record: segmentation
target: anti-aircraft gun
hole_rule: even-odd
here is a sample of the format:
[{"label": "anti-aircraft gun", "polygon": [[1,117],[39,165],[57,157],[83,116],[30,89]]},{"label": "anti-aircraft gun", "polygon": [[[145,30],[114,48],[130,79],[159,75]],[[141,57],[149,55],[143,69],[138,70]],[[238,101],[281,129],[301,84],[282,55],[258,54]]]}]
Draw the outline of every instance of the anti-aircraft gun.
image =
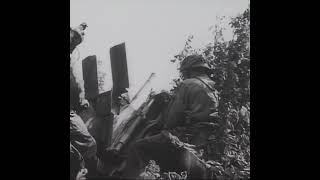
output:
[{"label": "anti-aircraft gun", "polygon": [[[145,136],[153,126],[149,127],[151,120],[156,120],[161,118],[162,112],[168,105],[168,93],[153,94],[150,90],[151,82],[155,76],[155,74],[151,74],[147,80],[133,98],[125,106],[117,107],[118,103],[114,103],[117,97],[122,94],[129,85],[124,44],[123,43],[110,49],[112,72],[113,86],[112,90],[102,94],[99,94],[97,76],[97,61],[95,56],[84,59],[83,64],[83,73],[86,97],[93,100],[93,104],[97,115],[103,116],[102,124],[96,127],[101,128],[101,132],[97,136],[101,143],[97,144],[104,149],[101,156],[105,164],[102,170],[103,175],[107,177],[113,176],[117,176],[117,172],[121,172],[126,165],[127,155],[130,150],[131,145],[138,139]],[[182,148],[186,149],[185,158],[186,161],[193,162],[192,165],[201,166],[205,169],[207,164],[198,158],[193,150],[182,144]],[[114,118],[103,118],[110,114],[113,107],[116,107],[114,112],[115,116]]]},{"label": "anti-aircraft gun", "polygon": [[[109,162],[109,165],[105,166],[105,172],[110,176],[117,176],[117,173],[123,173],[124,167],[126,166],[127,156],[130,150],[131,145],[138,139],[146,136],[149,132],[156,131],[160,131],[156,124],[155,124],[150,121],[157,121],[162,117],[162,113],[167,107],[169,102],[170,96],[168,92],[162,92],[158,94],[154,94],[149,91],[151,82],[155,74],[151,74],[147,81],[144,84],[128,105],[122,108],[119,115],[115,117],[114,121],[111,145],[106,150],[105,162]],[[207,175],[202,171],[211,167],[204,161],[199,158],[197,152],[187,144],[181,142],[177,142],[176,146],[180,146],[181,150],[178,159],[180,158],[179,162],[175,162],[177,166],[186,166],[188,171],[194,170],[198,172],[201,172],[200,175],[205,177]],[[198,173],[197,177],[199,177]]]}]

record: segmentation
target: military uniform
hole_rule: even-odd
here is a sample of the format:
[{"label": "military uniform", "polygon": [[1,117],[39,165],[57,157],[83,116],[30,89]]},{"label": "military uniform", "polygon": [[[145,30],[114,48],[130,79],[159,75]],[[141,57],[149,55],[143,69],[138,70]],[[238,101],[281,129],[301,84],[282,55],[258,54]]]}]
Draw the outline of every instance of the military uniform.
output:
[{"label": "military uniform", "polygon": [[214,113],[217,109],[218,105],[218,98],[217,91],[214,90],[214,83],[208,76],[204,75],[199,77],[191,78],[183,81],[180,86],[177,93],[173,100],[169,105],[168,110],[164,119],[165,128],[169,129],[174,128],[178,126],[183,126],[187,123],[207,122],[209,118],[210,114]]},{"label": "military uniform", "polygon": [[80,171],[80,170],[85,168],[85,163],[83,158],[80,152],[70,143],[70,179],[75,179],[75,178]]},{"label": "military uniform", "polygon": [[[82,91],[78,84],[70,66],[70,170],[71,178],[75,178],[74,176],[82,169],[84,169],[85,163],[89,170],[89,174],[94,172],[96,168],[97,164],[97,155],[96,157],[97,150],[96,140],[92,137],[83,121],[79,115],[76,113],[81,110],[81,104],[80,100],[81,100],[79,96]],[[80,37],[75,37],[73,32],[70,28],[70,54],[74,49],[81,41],[75,42]]]},{"label": "military uniform", "polygon": [[70,113],[70,141],[73,146],[78,150],[85,159],[88,159],[94,156],[95,156],[97,149],[96,143],[94,139],[90,134],[87,129],[82,119],[72,111]]}]

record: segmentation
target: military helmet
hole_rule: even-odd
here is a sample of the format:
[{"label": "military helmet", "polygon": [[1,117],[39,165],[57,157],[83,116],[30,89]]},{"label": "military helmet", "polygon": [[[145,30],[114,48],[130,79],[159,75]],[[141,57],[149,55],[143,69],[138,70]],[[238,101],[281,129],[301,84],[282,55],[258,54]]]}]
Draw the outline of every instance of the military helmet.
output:
[{"label": "military helmet", "polygon": [[179,69],[181,71],[187,70],[189,69],[201,67],[206,69],[210,69],[209,65],[205,62],[204,58],[200,55],[191,55],[187,57],[182,61],[182,62]]}]

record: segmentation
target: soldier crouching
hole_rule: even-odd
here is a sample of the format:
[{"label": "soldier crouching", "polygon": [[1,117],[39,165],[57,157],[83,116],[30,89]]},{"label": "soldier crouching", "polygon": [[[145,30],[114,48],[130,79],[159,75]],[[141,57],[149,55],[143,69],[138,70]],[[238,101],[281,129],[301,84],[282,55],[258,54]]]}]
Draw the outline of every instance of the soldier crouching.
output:
[{"label": "soldier crouching", "polygon": [[[201,56],[193,55],[184,59],[180,67],[180,71],[183,77],[183,81],[178,88],[173,98],[169,104],[167,110],[163,113],[163,117],[156,123],[162,127],[159,133],[153,133],[153,135],[137,140],[130,150],[127,166],[124,171],[124,178],[137,178],[149,160],[154,160],[159,162],[160,167],[167,168],[161,170],[180,171],[189,169],[192,164],[185,162],[184,153],[189,143],[194,144],[196,146],[189,145],[193,147],[201,145],[207,142],[208,138],[199,127],[201,125],[212,124],[212,116],[217,116],[218,98],[217,92],[214,87],[214,83],[208,76],[209,67]],[[202,173],[195,173],[192,178],[204,178]],[[191,137],[186,137],[186,132],[191,132]]]}]

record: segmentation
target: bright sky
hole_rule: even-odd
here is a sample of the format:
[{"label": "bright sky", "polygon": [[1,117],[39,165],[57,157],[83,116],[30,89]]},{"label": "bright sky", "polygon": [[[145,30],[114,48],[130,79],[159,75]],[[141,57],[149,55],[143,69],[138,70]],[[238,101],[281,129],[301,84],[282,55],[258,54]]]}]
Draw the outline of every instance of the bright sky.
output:
[{"label": "bright sky", "polygon": [[155,90],[170,90],[172,79],[178,76],[177,65],[170,62],[174,55],[178,54],[183,48],[186,40],[189,35],[194,35],[193,47],[198,48],[202,47],[207,44],[212,37],[208,28],[215,24],[217,15],[231,17],[243,12],[249,6],[249,0],[143,0],[70,0],[70,27],[78,26],[81,22],[86,22],[88,25],[84,42],[79,47],[79,54],[74,53],[74,57],[80,59],[76,63],[77,75],[82,77],[81,60],[90,55],[95,55],[103,61],[103,66],[97,68],[107,73],[107,82],[105,85],[105,90],[111,89],[112,83],[109,49],[113,46],[125,42],[126,46],[129,76],[131,92],[136,92],[152,72],[156,73],[156,77],[153,81],[152,86]]}]

